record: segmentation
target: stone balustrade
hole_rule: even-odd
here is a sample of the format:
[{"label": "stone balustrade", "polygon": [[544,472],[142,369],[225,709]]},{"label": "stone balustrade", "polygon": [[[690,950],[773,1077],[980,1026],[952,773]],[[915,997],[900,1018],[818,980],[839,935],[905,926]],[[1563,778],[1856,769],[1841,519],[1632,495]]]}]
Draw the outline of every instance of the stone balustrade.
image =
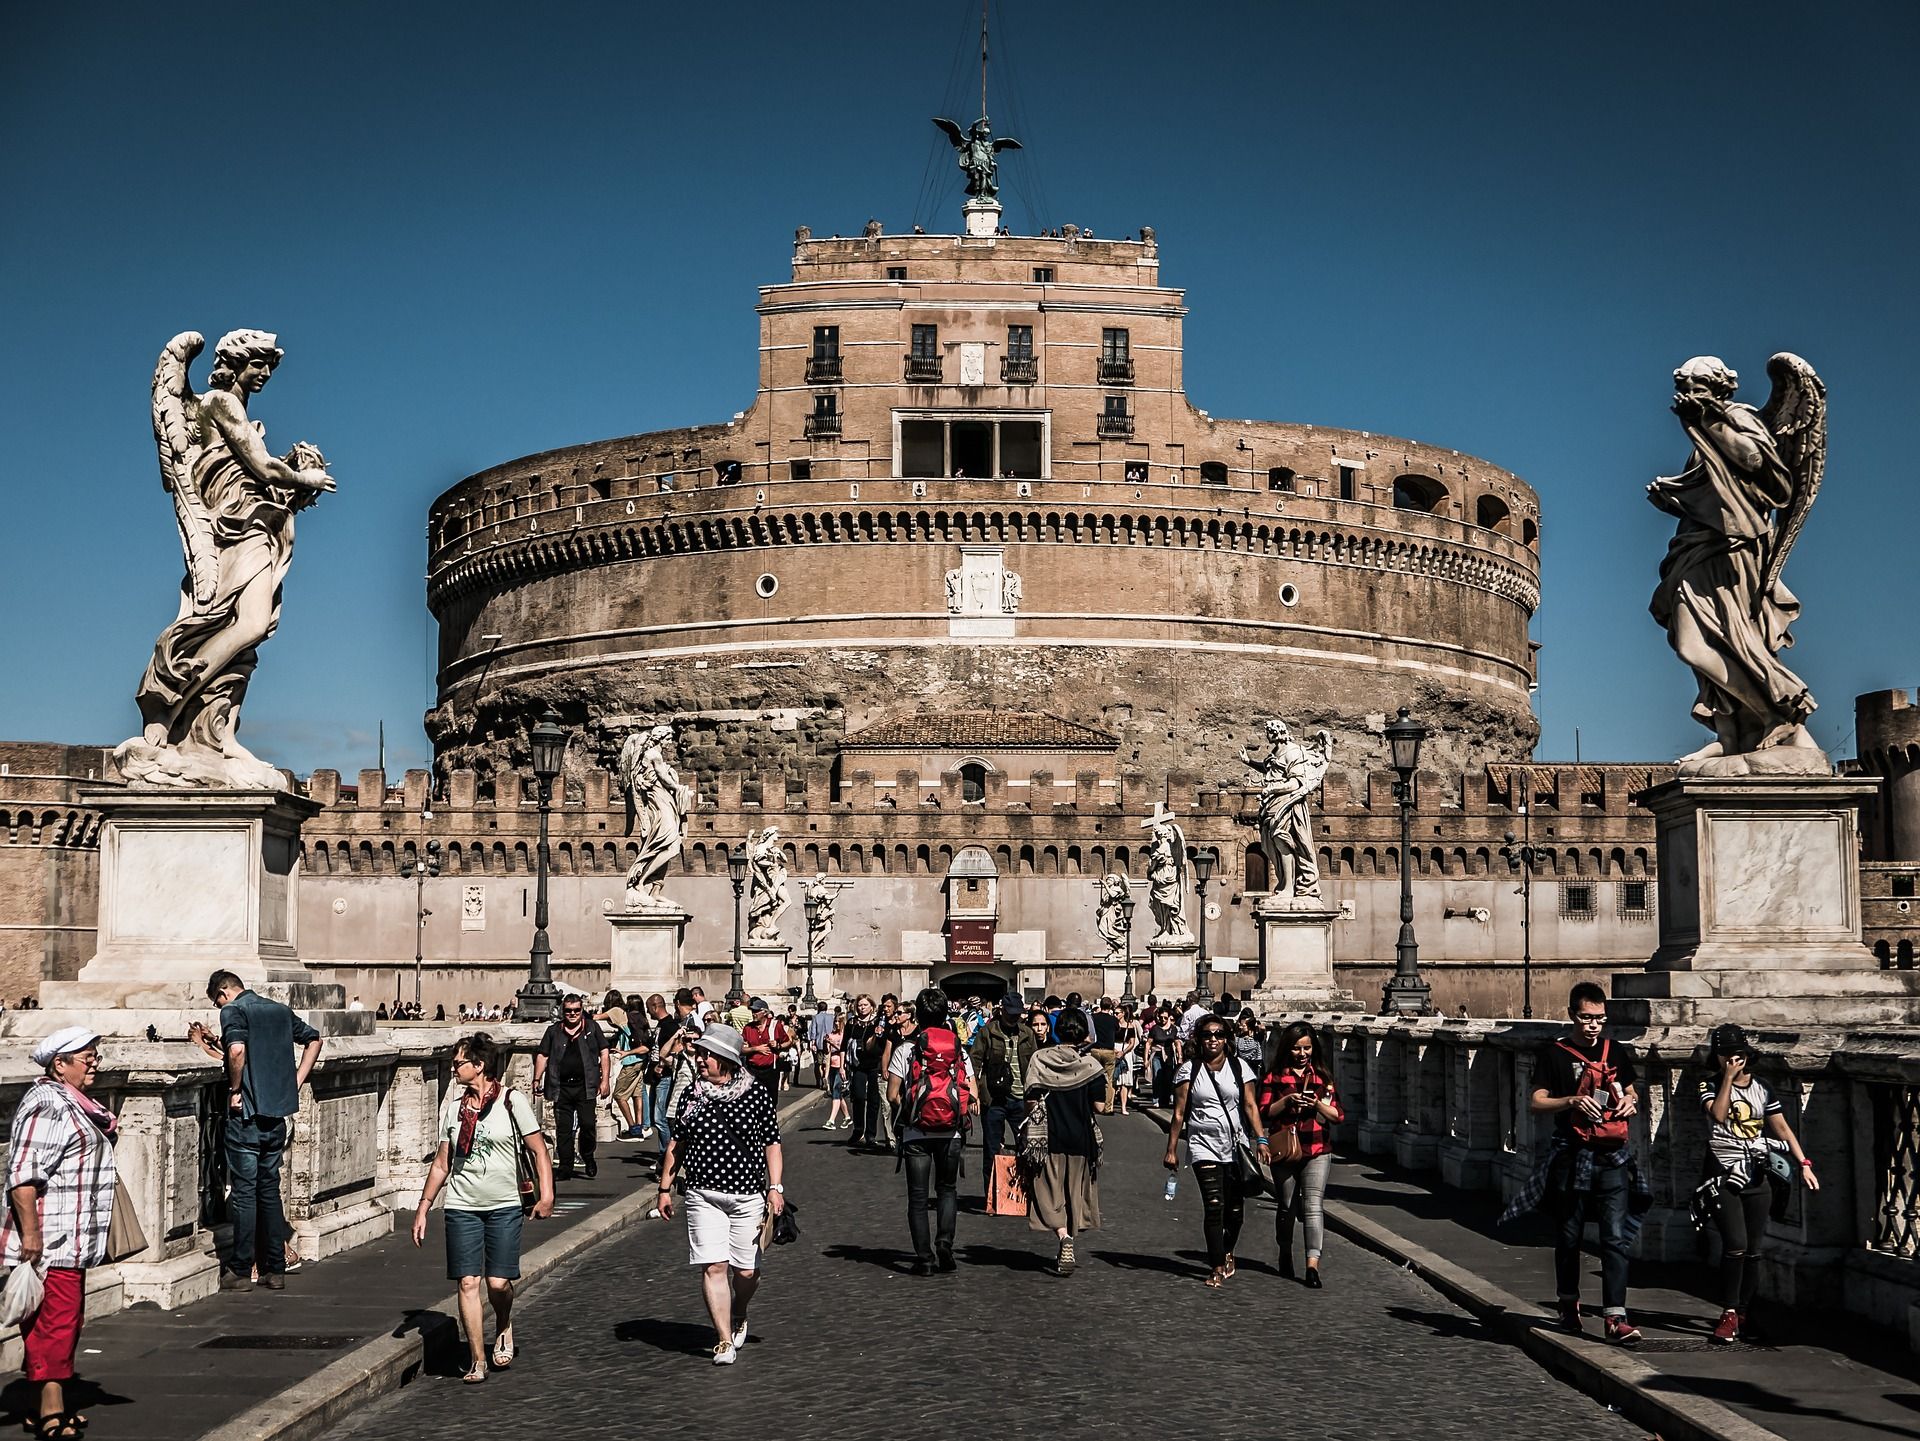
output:
[{"label": "stone balustrade", "polygon": [[[301,1256],[315,1261],[390,1233],[396,1212],[414,1207],[438,1141],[438,1111],[452,1079],[451,1054],[462,1031],[452,1026],[385,1027],[371,1037],[330,1037],[302,1096],[282,1174],[283,1199]],[[224,1084],[221,1065],[189,1042],[105,1042],[96,1096],[117,1113],[122,1127],[115,1154],[149,1245],[135,1257],[88,1272],[88,1314],[97,1317],[142,1300],[170,1309],[210,1295],[218,1285],[215,1228],[224,1224],[226,1177],[222,1141]],[[26,1057],[27,1043],[10,1043],[0,1055],[0,1135],[11,1129],[13,1112],[40,1070]],[[492,1026],[491,1032],[511,1047],[510,1082],[526,1087],[540,1026]],[[20,1343],[15,1328],[0,1329],[0,1371],[19,1365]]]},{"label": "stone balustrade", "polygon": [[[1758,1072],[1778,1097],[1821,1178],[1818,1194],[1796,1188],[1784,1219],[1771,1224],[1764,1253],[1761,1293],[1780,1304],[1837,1308],[1904,1331],[1920,1350],[1920,1031],[1851,1031],[1810,1027],[1800,1031],[1750,1029]],[[1429,1173],[1443,1186],[1496,1192],[1508,1200],[1522,1188],[1551,1141],[1552,1121],[1529,1111],[1538,1049],[1565,1032],[1561,1023],[1314,1015],[1348,1115],[1337,1131],[1341,1147]],[[1614,1033],[1641,1053],[1647,1104],[1633,1123],[1633,1142],[1655,1197],[1636,1255],[1659,1261],[1698,1261],[1708,1256],[1688,1220],[1689,1197],[1705,1175],[1706,1119],[1696,1097],[1706,1033],[1697,1028],[1623,1029]]]}]

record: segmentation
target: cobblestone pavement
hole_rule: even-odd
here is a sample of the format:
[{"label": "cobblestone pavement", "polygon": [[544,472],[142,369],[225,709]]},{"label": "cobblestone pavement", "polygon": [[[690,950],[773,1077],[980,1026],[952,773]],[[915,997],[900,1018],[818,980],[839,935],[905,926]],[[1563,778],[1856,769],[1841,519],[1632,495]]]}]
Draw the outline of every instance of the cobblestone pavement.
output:
[{"label": "cobblestone pavement", "polygon": [[1081,1239],[1077,1274],[1051,1276],[1052,1237],[1029,1232],[1023,1220],[984,1216],[977,1150],[962,1181],[958,1274],[920,1279],[906,1274],[905,1180],[889,1158],[841,1153],[835,1133],[790,1127],[787,1139],[789,1193],[800,1206],[801,1242],[773,1252],[739,1364],[716,1369],[706,1354],[712,1342],[680,1223],[649,1223],[588,1253],[534,1291],[515,1318],[519,1360],[481,1386],[465,1387],[449,1365],[369,1407],[332,1436],[471,1439],[526,1434],[548,1440],[626,1430],[654,1437],[777,1436],[862,1441],[928,1423],[997,1438],[1110,1439],[1123,1430],[1152,1437],[1307,1436],[1345,1441],[1466,1436],[1638,1437],[1638,1428],[1555,1380],[1393,1264],[1329,1236],[1325,1288],[1313,1293],[1276,1275],[1271,1205],[1256,1205],[1239,1251],[1240,1271],[1221,1293],[1206,1290],[1198,1199],[1186,1172],[1175,1203],[1164,1202],[1163,1133],[1145,1118],[1108,1118],[1101,1179],[1106,1227]]}]

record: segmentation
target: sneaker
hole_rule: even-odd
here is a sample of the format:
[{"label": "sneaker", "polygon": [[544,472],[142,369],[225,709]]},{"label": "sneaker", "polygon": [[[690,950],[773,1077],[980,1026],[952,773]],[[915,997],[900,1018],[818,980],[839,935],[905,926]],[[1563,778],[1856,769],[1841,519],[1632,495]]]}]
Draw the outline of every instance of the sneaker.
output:
[{"label": "sneaker", "polygon": [[299,1272],[303,1265],[303,1259],[297,1252],[290,1241],[285,1247],[284,1271],[287,1275]]},{"label": "sneaker", "polygon": [[1584,1333],[1579,1301],[1572,1298],[1563,1298],[1558,1301],[1557,1310],[1558,1319],[1562,1329],[1572,1334],[1579,1335]]},{"label": "sneaker", "polygon": [[717,1344],[712,1350],[713,1364],[718,1365],[733,1365],[737,1359],[737,1350],[732,1342]]},{"label": "sneaker", "polygon": [[648,1139],[652,1137],[654,1133],[654,1129],[650,1126],[644,1126],[637,1129],[636,1139]]},{"label": "sneaker", "polygon": [[1056,1273],[1063,1276],[1072,1274],[1077,1264],[1073,1240],[1069,1238],[1060,1241],[1055,1266]]},{"label": "sneaker", "polygon": [[951,1246],[943,1246],[936,1244],[936,1270],[942,1273],[951,1273],[957,1270],[957,1265]]},{"label": "sneaker", "polygon": [[748,1338],[748,1326],[746,1320],[742,1319],[732,1334],[731,1343],[736,1350],[744,1345]]},{"label": "sneaker", "polygon": [[1611,1314],[1605,1317],[1605,1339],[1611,1344],[1630,1347],[1638,1344],[1643,1339],[1640,1330],[1631,1324],[1624,1314]]},{"label": "sneaker", "polygon": [[1736,1309],[1726,1309],[1711,1334],[1712,1344],[1727,1345],[1739,1339],[1741,1317]]}]

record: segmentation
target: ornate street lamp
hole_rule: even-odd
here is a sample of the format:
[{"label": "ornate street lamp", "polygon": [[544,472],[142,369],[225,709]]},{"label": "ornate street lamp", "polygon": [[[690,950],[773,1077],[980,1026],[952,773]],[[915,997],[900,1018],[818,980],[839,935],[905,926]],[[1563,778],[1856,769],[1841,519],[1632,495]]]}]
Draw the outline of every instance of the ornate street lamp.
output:
[{"label": "ornate street lamp", "polygon": [[730,850],[727,861],[728,874],[735,899],[730,990],[744,995],[744,973],[742,953],[743,898],[748,866],[748,860],[743,846]]},{"label": "ornate street lamp", "polygon": [[1190,853],[1190,863],[1193,871],[1198,908],[1198,925],[1197,938],[1199,951],[1196,969],[1196,991],[1203,1001],[1211,1000],[1210,963],[1207,951],[1207,922],[1205,892],[1210,881],[1215,859],[1211,851],[1196,849]]},{"label": "ornate street lamp", "polygon": [[[804,1010],[812,1012],[817,1005],[814,976],[816,922],[823,902],[821,897],[809,891],[803,896],[803,907],[807,929],[806,982],[802,1005]],[[811,1023],[811,1014],[807,1018]]]},{"label": "ornate street lamp", "polygon": [[[414,1001],[416,1007],[421,1004],[424,925],[432,913],[423,903],[424,879],[439,876],[441,843],[436,839],[426,841],[424,858],[417,858],[414,867],[416,882],[416,939]],[[431,811],[423,813],[425,821],[431,824]]]},{"label": "ornate street lamp", "polygon": [[1382,1013],[1431,1014],[1430,987],[1420,976],[1413,918],[1411,832],[1415,782],[1422,742],[1431,734],[1427,728],[1411,719],[1408,707],[1400,707],[1397,718],[1384,729],[1391,750],[1391,764],[1398,777],[1396,792],[1401,814],[1400,876],[1400,926],[1396,947],[1396,971],[1384,988]]},{"label": "ornate street lamp", "polygon": [[1129,892],[1119,900],[1120,916],[1120,927],[1123,933],[1125,948],[1125,963],[1123,989],[1119,1002],[1123,1006],[1136,1004],[1137,999],[1133,988],[1134,982],[1131,953],[1131,923],[1135,902]]},{"label": "ornate street lamp", "polygon": [[548,832],[553,783],[560,772],[568,737],[557,714],[550,706],[530,732],[533,767],[538,786],[539,822],[535,919],[528,983],[517,993],[515,1015],[518,1020],[552,1021],[557,1015],[559,992],[551,977],[551,949],[548,934],[548,879],[550,859]]},{"label": "ornate street lamp", "polygon": [[[1519,843],[1511,830],[1506,833],[1501,855],[1511,863],[1517,863],[1521,869],[1520,892],[1523,898],[1523,1018],[1531,1019],[1533,1015],[1531,1003],[1531,881],[1537,852],[1530,842],[1530,804],[1520,806],[1523,830]],[[1531,795],[1530,772],[1527,784]]]}]

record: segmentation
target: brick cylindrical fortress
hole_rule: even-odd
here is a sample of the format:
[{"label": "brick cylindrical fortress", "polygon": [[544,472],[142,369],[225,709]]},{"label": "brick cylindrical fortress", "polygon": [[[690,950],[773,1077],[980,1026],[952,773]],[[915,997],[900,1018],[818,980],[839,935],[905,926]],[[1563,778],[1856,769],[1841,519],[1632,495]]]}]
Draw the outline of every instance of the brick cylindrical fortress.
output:
[{"label": "brick cylindrical fortress", "polygon": [[1414,441],[1300,424],[1213,418],[1188,402],[1182,382],[1183,292],[1160,286],[1155,240],[910,235],[818,240],[799,233],[790,282],[761,290],[759,393],[733,421],[583,444],[506,463],[470,477],[438,498],[430,516],[429,602],[440,624],[439,702],[429,721],[440,766],[490,773],[526,762],[526,730],[548,703],[588,740],[571,763],[608,765],[626,729],[657,717],[679,721],[685,770],[785,771],[796,793],[850,732],[919,712],[986,709],[1051,712],[1117,737],[1119,764],[1154,776],[1177,768],[1224,780],[1267,714],[1336,733],[1339,764],[1360,775],[1381,758],[1380,723],[1404,704],[1435,728],[1426,763],[1445,772],[1527,757],[1535,737],[1528,621],[1539,599],[1538,498],[1518,477],[1467,455]]}]

